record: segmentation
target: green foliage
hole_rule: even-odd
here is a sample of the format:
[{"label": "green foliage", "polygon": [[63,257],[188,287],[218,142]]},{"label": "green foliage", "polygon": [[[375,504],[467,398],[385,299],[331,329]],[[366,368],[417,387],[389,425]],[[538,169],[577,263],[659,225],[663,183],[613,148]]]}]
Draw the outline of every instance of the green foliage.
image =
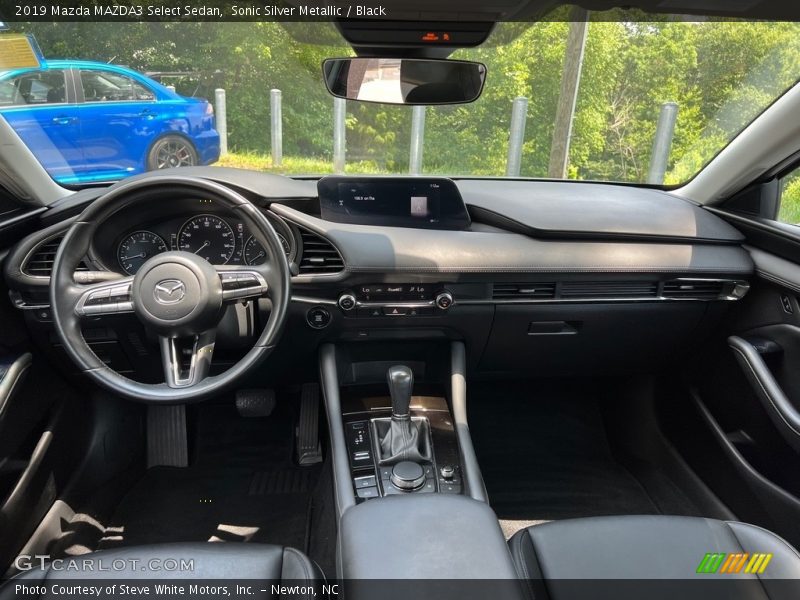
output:
[{"label": "green foliage", "polygon": [[796,171],[783,182],[780,207],[778,220],[782,222],[796,225],[800,225],[800,171]]},{"label": "green foliage", "polygon": [[[252,152],[237,152],[222,156],[217,164],[221,166],[291,175],[318,175],[333,174],[333,169],[331,161],[325,158],[301,156],[283,156],[281,167],[275,167],[272,162],[271,156]],[[378,164],[373,161],[353,161],[346,163],[346,173],[365,174],[388,174],[391,173],[381,168]]]},{"label": "green foliage", "polygon": [[[667,184],[688,180],[740,130],[797,80],[800,69],[800,23],[691,22],[665,19],[655,22],[596,21],[590,23],[571,141],[569,178],[643,182],[647,176],[657,120],[664,102],[677,102],[680,107],[667,174]],[[283,93],[284,152],[288,156],[309,158],[313,173],[332,160],[333,104],[321,81],[320,64],[324,58],[352,54],[330,24],[219,23],[30,23],[21,28],[35,34],[47,57],[108,60],[144,71],[188,72],[185,76],[168,79],[182,94],[213,97],[215,87],[227,89],[229,146],[239,156],[266,155],[270,144],[269,89],[278,87]],[[547,177],[554,118],[559,97],[568,23],[552,21],[532,24],[508,23],[497,27],[489,46],[457,51],[452,57],[482,61],[489,67],[485,94],[471,105],[427,108],[423,171],[427,173],[502,175],[505,171],[512,101],[519,95],[529,99],[522,163],[522,176]],[[408,169],[411,109],[349,101],[346,123],[348,167],[400,173]]]}]

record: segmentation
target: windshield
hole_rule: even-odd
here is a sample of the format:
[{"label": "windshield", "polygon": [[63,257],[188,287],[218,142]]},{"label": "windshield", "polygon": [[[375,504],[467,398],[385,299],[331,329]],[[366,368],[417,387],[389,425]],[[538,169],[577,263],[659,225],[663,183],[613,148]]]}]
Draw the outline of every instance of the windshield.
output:
[{"label": "windshield", "polygon": [[0,76],[0,112],[53,177],[66,186],[111,181],[152,169],[193,165],[231,166],[290,175],[316,175],[335,173],[560,178],[674,185],[689,180],[744,127],[796,82],[800,73],[800,25],[776,22],[695,22],[668,18],[658,22],[500,23],[483,46],[455,51],[450,58],[478,61],[487,65],[486,86],[478,101],[462,105],[416,107],[390,106],[331,98],[324,85],[320,63],[327,58],[354,54],[330,23],[215,22],[193,23],[13,23],[8,33],[33,34],[46,60],[45,68],[4,71]]}]

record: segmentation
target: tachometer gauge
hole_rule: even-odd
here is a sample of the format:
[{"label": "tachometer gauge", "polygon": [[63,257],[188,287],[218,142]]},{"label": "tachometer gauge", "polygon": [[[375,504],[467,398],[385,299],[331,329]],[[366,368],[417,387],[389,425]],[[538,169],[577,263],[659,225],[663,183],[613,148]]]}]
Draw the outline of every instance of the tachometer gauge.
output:
[{"label": "tachometer gauge", "polygon": [[137,231],[129,235],[118,245],[117,256],[120,267],[129,275],[134,275],[139,269],[144,262],[153,256],[167,251],[167,246],[164,240],[156,234],[145,230]]},{"label": "tachometer gauge", "polygon": [[232,227],[222,219],[213,215],[200,215],[189,220],[182,226],[179,232],[177,241],[178,249],[198,255],[213,264],[226,264],[233,256],[236,245],[236,239]]},{"label": "tachometer gauge", "polygon": [[[267,252],[259,242],[252,236],[248,238],[248,239],[245,245],[244,252],[244,258],[247,265],[260,265],[267,261]],[[287,256],[291,253],[291,245],[284,235],[276,232],[284,251]]]}]

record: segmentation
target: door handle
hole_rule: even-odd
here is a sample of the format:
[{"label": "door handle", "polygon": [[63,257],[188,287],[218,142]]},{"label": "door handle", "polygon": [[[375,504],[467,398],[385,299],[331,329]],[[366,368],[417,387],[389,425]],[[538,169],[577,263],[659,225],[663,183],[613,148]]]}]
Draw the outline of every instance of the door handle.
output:
[{"label": "door handle", "polygon": [[139,113],[140,116],[150,120],[154,119],[156,116],[156,112],[150,109],[145,109]]},{"label": "door handle", "polygon": [[57,116],[52,119],[53,124],[60,125],[68,125],[77,122],[77,117],[61,116]]},{"label": "door handle", "polygon": [[736,336],[730,336],[728,340],[728,344],[732,351],[748,382],[765,409],[768,415],[784,439],[795,451],[800,452],[800,412],[787,396],[763,359],[770,356],[780,356],[781,350],[779,345],[769,341],[759,340],[754,344],[749,340]]}]

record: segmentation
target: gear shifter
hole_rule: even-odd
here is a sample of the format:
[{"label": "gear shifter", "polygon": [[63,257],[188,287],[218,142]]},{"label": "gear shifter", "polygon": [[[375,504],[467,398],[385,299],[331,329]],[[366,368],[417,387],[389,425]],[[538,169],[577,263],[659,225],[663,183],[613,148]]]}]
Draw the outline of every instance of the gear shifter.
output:
[{"label": "gear shifter", "polygon": [[406,366],[398,365],[387,369],[387,382],[389,387],[392,403],[392,416],[385,431],[379,433],[380,447],[380,464],[385,465],[393,465],[402,461],[420,462],[426,459],[423,455],[425,443],[418,424],[412,421],[410,414],[410,405],[413,387],[413,371]]},{"label": "gear shifter", "polygon": [[389,387],[392,403],[392,420],[410,420],[410,405],[414,382],[412,370],[405,366],[402,365],[389,368],[387,372],[387,382]]}]

